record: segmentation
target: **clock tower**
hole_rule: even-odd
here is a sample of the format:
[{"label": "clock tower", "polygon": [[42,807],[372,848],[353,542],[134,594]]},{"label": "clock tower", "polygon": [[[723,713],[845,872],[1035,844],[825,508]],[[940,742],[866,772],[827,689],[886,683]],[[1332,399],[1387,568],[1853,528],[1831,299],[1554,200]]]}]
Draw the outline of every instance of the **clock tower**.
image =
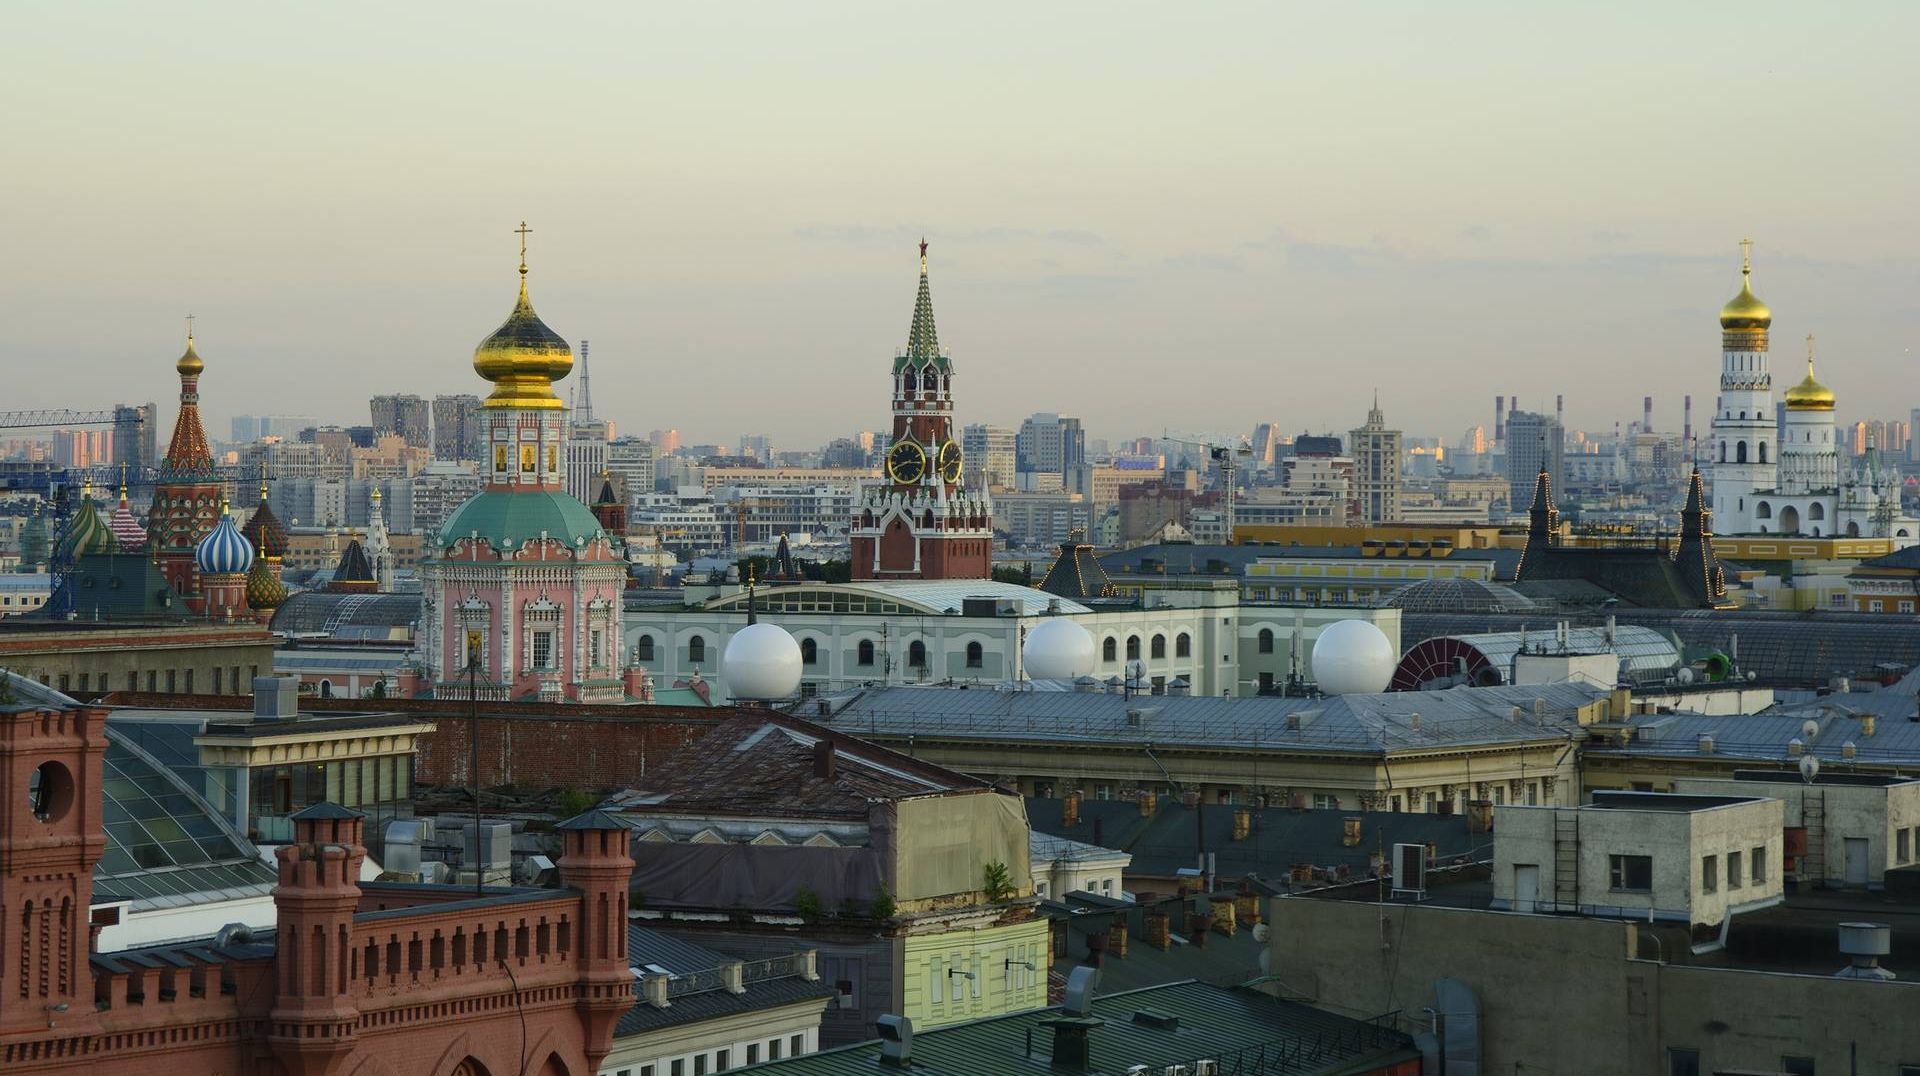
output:
[{"label": "clock tower", "polygon": [[926,241],[920,243],[920,273],[918,291],[908,339],[892,363],[892,438],[883,463],[884,481],[867,488],[851,525],[852,577],[856,580],[981,579],[991,577],[992,507],[985,490],[969,493],[960,485],[964,469],[961,444],[953,421],[952,364],[949,355],[939,346],[928,283]]}]

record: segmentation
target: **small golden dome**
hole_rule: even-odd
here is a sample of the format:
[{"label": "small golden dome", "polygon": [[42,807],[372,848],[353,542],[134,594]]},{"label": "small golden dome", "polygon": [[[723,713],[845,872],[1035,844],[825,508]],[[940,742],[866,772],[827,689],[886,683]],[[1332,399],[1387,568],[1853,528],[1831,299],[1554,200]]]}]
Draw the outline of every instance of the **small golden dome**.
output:
[{"label": "small golden dome", "polygon": [[1835,395],[1831,390],[1816,380],[1813,369],[1813,359],[1809,355],[1806,376],[1802,381],[1786,391],[1783,398],[1786,408],[1793,411],[1832,411],[1835,407]]},{"label": "small golden dome", "polygon": [[185,352],[176,362],[176,371],[182,375],[198,375],[204,370],[204,364],[196,352],[192,336],[188,335]]},{"label": "small golden dome", "polygon": [[523,225],[522,261],[519,267],[521,282],[517,301],[507,320],[477,347],[472,361],[477,374],[497,386],[483,406],[558,409],[565,405],[554,392],[551,384],[569,374],[574,361],[569,344],[542,321],[532,308],[527,292]]}]

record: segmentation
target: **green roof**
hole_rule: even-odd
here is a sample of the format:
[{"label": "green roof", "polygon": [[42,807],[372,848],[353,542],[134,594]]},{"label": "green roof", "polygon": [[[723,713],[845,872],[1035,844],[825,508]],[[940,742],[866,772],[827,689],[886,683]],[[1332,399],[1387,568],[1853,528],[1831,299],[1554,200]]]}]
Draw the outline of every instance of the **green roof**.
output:
[{"label": "green roof", "polygon": [[513,549],[539,538],[542,533],[577,547],[594,538],[606,536],[602,526],[583,503],[563,492],[530,489],[526,490],[481,492],[458,508],[442,527],[437,541],[442,549],[474,533],[498,549]]},{"label": "green roof", "polygon": [[[1283,1070],[1269,1067],[1285,1056],[1299,1061],[1286,1072],[1336,1074],[1381,1071],[1386,1065],[1419,1058],[1408,1037],[1377,1022],[1358,1020],[1254,992],[1190,981],[1096,997],[1089,1014],[1100,1022],[1090,1030],[1091,1060],[1084,1073],[1117,1076],[1138,1063],[1157,1073],[1169,1066],[1213,1058],[1226,1073]],[[980,1076],[997,1073],[1046,1073],[1054,1035],[1049,1022],[1068,1016],[1057,1006],[914,1032],[910,1071],[918,1076]],[[879,1042],[870,1042],[731,1071],[779,1076],[837,1076],[887,1071],[878,1063]]]}]

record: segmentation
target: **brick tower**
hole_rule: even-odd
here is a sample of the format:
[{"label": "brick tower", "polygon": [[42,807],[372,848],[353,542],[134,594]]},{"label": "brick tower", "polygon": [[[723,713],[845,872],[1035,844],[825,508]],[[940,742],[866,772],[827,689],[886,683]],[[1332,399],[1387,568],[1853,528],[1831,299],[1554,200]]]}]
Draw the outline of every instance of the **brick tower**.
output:
[{"label": "brick tower", "polygon": [[189,330],[186,349],[175,365],[181,384],[179,410],[169,446],[161,465],[148,518],[148,550],[176,594],[184,598],[190,611],[198,613],[204,609],[195,554],[197,544],[218,525],[225,487],[213,461],[198,409],[198,383],[204,368]]},{"label": "brick tower", "polygon": [[79,705],[25,679],[0,671],[0,917],[0,1037],[26,1032],[91,1029],[95,1024],[94,988],[89,967],[92,872],[105,847],[100,795],[107,711]]},{"label": "brick tower", "polygon": [[275,851],[280,880],[273,891],[277,922],[276,1000],[269,1019],[268,1040],[290,1076],[320,1076],[334,1072],[354,1048],[359,1011],[348,991],[354,916],[360,897],[358,879],[364,858],[362,814],[325,801],[293,815],[294,842]]},{"label": "brick tower", "polygon": [[969,494],[960,484],[964,470],[962,447],[953,425],[952,359],[939,345],[930,294],[925,240],[920,243],[920,278],[907,344],[895,357],[892,367],[892,438],[884,463],[886,482],[868,488],[850,526],[852,573],[854,580],[919,579],[982,579],[991,576],[992,505],[984,490]]},{"label": "brick tower", "polygon": [[628,850],[629,829],[604,811],[594,810],[562,822],[555,828],[562,834],[563,854],[557,865],[563,885],[583,893],[583,928],[579,955],[582,988],[578,1005],[585,1034],[585,1050],[591,1071],[596,1071],[609,1050],[615,1024],[632,1004],[632,977],[628,965],[627,930],[628,888],[634,864]]}]

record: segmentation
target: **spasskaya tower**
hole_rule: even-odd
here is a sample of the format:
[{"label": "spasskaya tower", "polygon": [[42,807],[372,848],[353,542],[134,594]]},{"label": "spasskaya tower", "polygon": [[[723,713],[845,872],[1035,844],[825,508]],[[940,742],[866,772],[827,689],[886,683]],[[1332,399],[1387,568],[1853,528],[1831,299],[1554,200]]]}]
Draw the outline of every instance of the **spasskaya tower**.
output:
[{"label": "spasskaya tower", "polygon": [[920,273],[917,296],[907,343],[892,362],[892,438],[884,460],[884,482],[868,487],[850,529],[853,579],[859,580],[984,579],[991,575],[992,504],[984,490],[970,493],[960,485],[964,470],[961,445],[953,419],[952,362],[938,341],[928,283],[926,241],[920,243]]}]

